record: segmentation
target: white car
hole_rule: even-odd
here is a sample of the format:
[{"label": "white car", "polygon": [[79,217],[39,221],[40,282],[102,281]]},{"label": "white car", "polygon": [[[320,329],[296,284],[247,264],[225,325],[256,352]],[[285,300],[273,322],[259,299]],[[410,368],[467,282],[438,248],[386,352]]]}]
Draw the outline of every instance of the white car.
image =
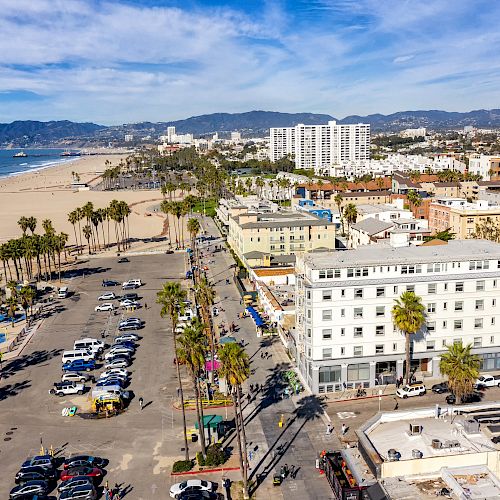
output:
[{"label": "white car", "polygon": [[99,301],[104,300],[111,300],[116,299],[116,294],[115,296],[114,292],[106,292],[98,297],[98,299]]},{"label": "white car", "polygon": [[115,348],[111,350],[105,354],[104,359],[107,360],[114,358],[118,356],[123,355],[129,358],[132,357],[135,351],[133,349],[122,347],[124,348]]},{"label": "white car", "polygon": [[75,382],[71,382],[62,382],[54,383],[54,387],[49,390],[49,394],[57,395],[61,397],[67,395],[72,395],[76,394],[81,395],[85,390],[84,384],[76,384]]},{"label": "white car", "polygon": [[418,396],[422,396],[426,394],[426,388],[424,384],[420,383],[412,384],[400,388],[396,391],[396,395],[401,398],[405,399],[409,397]]},{"label": "white car", "polygon": [[105,364],[104,369],[108,370],[116,368],[125,368],[129,366],[130,364],[130,360],[122,359],[113,359]]},{"label": "white car", "polygon": [[122,286],[128,284],[134,284],[138,286],[142,286],[142,282],[141,279],[130,279],[122,283]]},{"label": "white car", "polygon": [[62,375],[61,380],[63,382],[70,382],[83,383],[92,379],[93,377],[87,374],[82,373],[78,372],[67,372]]},{"label": "white car", "polygon": [[174,498],[178,498],[182,492],[186,490],[186,488],[192,488],[201,491],[213,491],[217,488],[217,484],[209,481],[196,479],[192,479],[185,481],[172,485],[170,489],[170,497]]},{"label": "white car", "polygon": [[95,309],[96,312],[103,311],[113,311],[114,309],[114,305],[111,303],[103,303],[103,304],[96,306]]},{"label": "white car", "polygon": [[120,302],[120,306],[123,307],[130,307],[132,306],[137,307],[139,306],[139,302],[134,300],[126,299],[121,301]]},{"label": "white car", "polygon": [[112,375],[118,375],[123,377],[127,377],[129,376],[129,372],[124,368],[111,368],[101,373],[99,377],[101,379],[106,378]]},{"label": "white car", "polygon": [[115,343],[128,342],[135,342],[139,340],[139,336],[132,333],[125,333],[115,338]]}]

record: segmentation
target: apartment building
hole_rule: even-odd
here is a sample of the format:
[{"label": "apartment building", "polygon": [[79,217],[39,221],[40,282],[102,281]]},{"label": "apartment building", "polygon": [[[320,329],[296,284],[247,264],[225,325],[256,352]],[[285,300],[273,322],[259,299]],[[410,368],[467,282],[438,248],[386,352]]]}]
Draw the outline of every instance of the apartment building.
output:
[{"label": "apartment building", "polygon": [[500,370],[500,336],[498,329],[499,320],[500,244],[483,240],[453,240],[448,243],[437,241],[418,246],[394,247],[387,245],[371,245],[348,251],[313,253],[298,255],[296,266],[296,322],[294,358],[305,383],[316,394],[339,391],[346,387],[372,387],[379,383],[388,383],[403,375],[405,355],[405,338],[393,325],[391,311],[395,300],[405,291],[413,291],[420,297],[427,310],[426,324],[412,339],[412,368],[418,375],[438,377],[440,356],[451,343],[460,341],[473,345],[473,352],[479,355],[482,361],[481,370]]},{"label": "apartment building", "polygon": [[469,173],[473,174],[477,174],[481,175],[483,180],[500,180],[500,156],[487,155],[479,154],[472,154],[469,159],[469,165],[468,169]]},{"label": "apartment building", "polygon": [[327,168],[336,163],[344,161],[370,159],[370,124],[337,125],[336,121],[330,121],[326,125],[309,125],[299,124],[293,127],[270,128],[270,158],[273,162],[287,156],[294,158],[297,168],[314,169],[323,167]]},{"label": "apartment building", "polygon": [[289,211],[282,211],[274,213],[249,212],[229,217],[229,228],[227,240],[231,247],[242,261],[246,264],[247,256],[252,257],[258,252],[272,256],[289,255],[320,249],[335,250],[335,224],[307,212]]},{"label": "apartment building", "polygon": [[438,198],[431,203],[429,207],[429,227],[434,234],[441,231],[448,229],[455,234],[455,239],[463,239],[470,238],[472,234],[476,231],[477,224],[484,222],[487,218],[496,223],[500,222],[500,205],[492,204],[485,200],[479,200],[471,203],[463,198]]}]

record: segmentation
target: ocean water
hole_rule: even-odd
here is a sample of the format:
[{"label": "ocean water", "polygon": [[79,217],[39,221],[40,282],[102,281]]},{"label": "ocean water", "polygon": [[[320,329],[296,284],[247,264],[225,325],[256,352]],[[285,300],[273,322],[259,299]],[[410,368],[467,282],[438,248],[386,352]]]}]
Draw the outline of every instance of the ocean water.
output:
[{"label": "ocean water", "polygon": [[[61,149],[0,149],[0,178],[8,176],[31,172],[59,164],[73,161],[79,157],[61,157],[60,154],[65,150]],[[24,152],[29,156],[15,158],[12,156],[20,151]]]}]

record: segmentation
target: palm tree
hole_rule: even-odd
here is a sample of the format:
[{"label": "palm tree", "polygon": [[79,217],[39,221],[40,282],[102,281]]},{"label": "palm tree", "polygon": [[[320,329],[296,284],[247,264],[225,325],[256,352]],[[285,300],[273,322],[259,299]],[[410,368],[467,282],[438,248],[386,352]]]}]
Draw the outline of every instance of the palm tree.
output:
[{"label": "palm tree", "polygon": [[[183,309],[183,302],[187,295],[186,290],[182,289],[180,282],[167,282],[157,294],[157,303],[161,304],[161,309],[160,313],[161,317],[169,317],[171,323],[174,346],[174,352],[177,353],[177,337],[176,330],[179,314]],[[180,392],[182,413],[183,417],[184,442],[185,446],[185,460],[189,461],[189,451],[187,437],[187,432],[183,390],[179,364],[176,359],[176,364],[178,384]]]},{"label": "palm tree", "polygon": [[196,238],[197,234],[200,232],[201,226],[199,220],[195,218],[190,218],[187,223],[187,229],[191,236],[191,246],[194,256],[197,267],[196,271],[199,272],[198,266],[199,267],[197,247]]},{"label": "palm tree", "polygon": [[74,230],[75,240],[75,245],[77,249],[79,245],[76,230],[76,224],[78,221],[78,216],[76,210],[72,210],[68,215],[68,220],[72,225]]},{"label": "palm tree", "polygon": [[342,234],[344,235],[345,233],[344,222],[342,206],[342,203],[344,199],[342,195],[338,192],[334,197],[334,202],[336,203],[338,210],[342,226]]},{"label": "palm tree", "polygon": [[67,233],[62,232],[58,235],[54,235],[53,240],[53,247],[58,256],[58,274],[59,282],[61,282],[61,253],[65,248],[69,237]]},{"label": "palm tree", "polygon": [[343,218],[344,216],[346,223],[347,221],[347,239],[349,243],[350,230],[351,226],[351,225],[355,223],[358,215],[356,206],[352,203],[348,203],[344,208],[343,213]]},{"label": "palm tree", "polygon": [[[169,247],[172,247],[171,228],[169,215],[171,212],[171,202],[167,201],[168,200],[163,200],[160,205],[160,210],[167,215],[167,224],[169,243]],[[174,225],[174,229],[176,232],[175,223]]]},{"label": "palm tree", "polygon": [[408,192],[407,197],[409,203],[415,207],[417,207],[421,206],[422,202],[422,198],[420,194],[416,191],[412,190]]},{"label": "palm tree", "polygon": [[11,319],[11,325],[14,326],[15,319],[15,315],[17,308],[18,304],[18,300],[16,295],[11,295],[6,301],[7,308],[8,312],[8,315]]},{"label": "palm tree", "polygon": [[463,346],[462,342],[458,342],[448,346],[448,352],[441,355],[440,365],[440,372],[448,377],[448,385],[451,392],[455,394],[457,402],[464,396],[468,395],[472,392],[475,381],[479,375],[480,361],[480,357],[471,353],[472,345],[470,344]]},{"label": "palm tree", "polygon": [[205,367],[205,354],[206,338],[204,334],[204,326],[198,318],[194,318],[190,325],[186,327],[177,339],[177,348],[176,352],[178,364],[183,364],[187,366],[192,378],[195,395],[198,425],[200,434],[201,447],[203,456],[206,457],[206,448],[203,417],[203,404],[201,400],[199,382],[199,377],[201,372]]},{"label": "palm tree", "polygon": [[[2,263],[4,270],[4,278],[6,282],[8,279],[12,279],[12,275],[9,262],[10,258],[10,252],[8,243],[3,243],[5,244],[0,245],[0,259]],[[8,271],[9,276],[7,276],[7,269]]]},{"label": "palm tree", "polygon": [[91,254],[91,250],[90,241],[92,234],[92,230],[90,226],[88,224],[83,227],[83,232],[84,236],[87,241],[89,255]]},{"label": "palm tree", "polygon": [[24,216],[22,216],[18,221],[17,223],[20,227],[23,233],[23,237],[25,235],[28,228],[28,218]]},{"label": "palm tree", "polygon": [[21,305],[25,312],[25,315],[28,320],[28,316],[27,312],[32,305],[35,298],[36,294],[35,290],[30,286],[23,286],[19,292],[19,296],[21,301]]},{"label": "palm tree", "polygon": [[398,299],[395,299],[395,303],[392,309],[392,317],[394,326],[405,335],[406,368],[405,372],[406,383],[409,383],[410,375],[410,350],[411,336],[420,330],[425,323],[425,308],[421,301],[421,297],[417,296],[414,292],[408,291],[402,293]]},{"label": "palm tree", "polygon": [[239,456],[240,469],[243,480],[243,495],[245,499],[249,498],[247,481],[248,467],[247,459],[246,440],[241,403],[241,385],[250,376],[249,360],[248,355],[240,345],[236,343],[230,343],[220,348],[218,352],[221,365],[219,371],[219,375],[225,378],[230,388],[233,404],[235,419],[235,425],[237,436],[237,441]]},{"label": "palm tree", "polygon": [[37,225],[37,220],[35,217],[31,216],[27,219],[28,230],[29,228],[33,236]]}]

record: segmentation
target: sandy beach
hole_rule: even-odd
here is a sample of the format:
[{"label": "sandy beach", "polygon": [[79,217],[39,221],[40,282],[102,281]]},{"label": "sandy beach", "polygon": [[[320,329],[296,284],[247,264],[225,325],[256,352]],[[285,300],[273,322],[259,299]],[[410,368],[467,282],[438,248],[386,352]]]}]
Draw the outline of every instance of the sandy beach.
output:
[{"label": "sandy beach", "polygon": [[[93,203],[95,209],[106,207],[112,199],[122,200],[128,203],[132,211],[129,220],[131,237],[139,239],[165,235],[166,219],[165,215],[151,210],[163,199],[159,190],[115,191],[76,191],[71,186],[72,172],[78,172],[81,182],[95,183],[105,168],[105,161],[110,160],[114,166],[119,163],[121,157],[104,155],[82,157],[74,161],[37,171],[0,179],[0,243],[22,235],[17,222],[21,216],[35,216],[38,220],[37,232],[41,232],[41,223],[43,219],[51,219],[57,232],[63,231],[69,235],[69,244],[75,244],[73,227],[67,220],[69,212],[89,201]],[[139,241],[133,245],[133,249],[139,249],[150,246]]]}]

